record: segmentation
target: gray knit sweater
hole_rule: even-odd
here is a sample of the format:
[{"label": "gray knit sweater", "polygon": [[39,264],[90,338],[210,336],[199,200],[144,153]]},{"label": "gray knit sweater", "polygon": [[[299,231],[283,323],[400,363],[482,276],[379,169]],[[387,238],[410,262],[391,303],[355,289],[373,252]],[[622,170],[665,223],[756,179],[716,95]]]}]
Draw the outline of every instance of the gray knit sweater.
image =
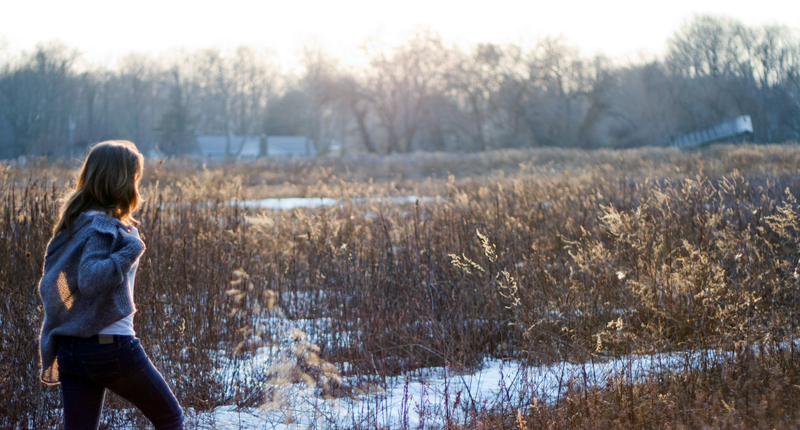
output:
[{"label": "gray knit sweater", "polygon": [[136,311],[135,305],[126,281],[132,266],[145,249],[144,243],[136,237],[124,235],[118,230],[125,227],[118,219],[108,217],[103,214],[93,215],[82,213],[72,223],[71,236],[64,230],[55,235],[47,246],[43,275],[38,286],[44,309],[44,319],[40,337],[40,379],[47,384],[58,384],[58,365],[56,359],[58,336],[90,337],[96,334],[105,327]]}]

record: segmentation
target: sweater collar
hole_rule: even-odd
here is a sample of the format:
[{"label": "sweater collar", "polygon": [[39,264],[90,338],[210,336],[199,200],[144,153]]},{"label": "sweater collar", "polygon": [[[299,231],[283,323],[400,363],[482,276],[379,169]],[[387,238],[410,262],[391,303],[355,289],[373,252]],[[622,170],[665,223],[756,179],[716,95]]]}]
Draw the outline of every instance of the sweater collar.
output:
[{"label": "sweater collar", "polygon": [[62,245],[84,228],[90,225],[96,230],[100,232],[115,235],[118,227],[116,219],[109,218],[104,213],[90,214],[86,212],[82,212],[72,223],[70,227],[70,232],[63,230],[52,238],[49,248],[54,249]]}]

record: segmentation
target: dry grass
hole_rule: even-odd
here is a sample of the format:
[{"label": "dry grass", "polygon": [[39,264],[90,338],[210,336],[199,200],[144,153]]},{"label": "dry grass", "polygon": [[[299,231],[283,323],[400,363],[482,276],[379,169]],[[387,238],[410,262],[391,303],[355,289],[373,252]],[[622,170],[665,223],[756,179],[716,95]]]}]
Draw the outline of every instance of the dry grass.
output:
[{"label": "dry grass", "polygon": [[[325,318],[331,325],[307,332],[313,338],[329,336],[318,355],[331,363],[350,362],[346,376],[369,381],[421,367],[449,364],[452,369],[474,369],[486,356],[511,357],[528,363],[575,362],[636,353],[712,349],[736,352],[727,364],[701,369],[690,368],[637,383],[613,381],[604,389],[575,387],[556,404],[510,405],[505,410],[476,413],[470,428],[522,428],[671,427],[791,427],[797,420],[796,371],[793,352],[778,351],[778,344],[797,337],[798,210],[800,146],[718,146],[699,152],[652,149],[592,152],[559,150],[513,151],[477,155],[423,154],[391,158],[214,164],[184,158],[150,166],[145,185],[146,203],[139,212],[147,248],[137,275],[137,333],[185,406],[204,411],[223,404],[254,404],[264,397],[264,380],[226,391],[233,382],[214,370],[223,360],[243,358],[257,346],[276,341],[278,327],[257,330],[250,324],[264,312],[265,291],[274,291],[287,319]],[[36,383],[36,337],[41,318],[36,287],[55,200],[69,180],[67,169],[42,163],[23,169],[9,165],[0,169],[0,256],[0,287],[4,373],[0,377],[0,427],[48,427],[58,420],[58,392]],[[233,198],[326,196],[344,200],[341,205],[310,210],[266,211],[225,204]],[[443,197],[443,202],[395,205],[380,201],[357,203],[348,199],[411,194]],[[106,418],[112,426],[142,420],[113,399]],[[253,293],[238,296],[227,294],[238,268],[248,273]]]},{"label": "dry grass", "polygon": [[608,381],[604,387],[584,387],[576,384],[568,387],[566,392],[557,402],[547,403],[531,397],[525,405],[511,405],[476,413],[467,425],[454,423],[446,428],[464,430],[503,429],[516,430],[533,429],[791,429],[800,427],[800,371],[797,364],[797,351],[786,349],[767,354],[740,351],[721,363],[709,364],[663,373],[643,381],[632,383],[624,373]]}]

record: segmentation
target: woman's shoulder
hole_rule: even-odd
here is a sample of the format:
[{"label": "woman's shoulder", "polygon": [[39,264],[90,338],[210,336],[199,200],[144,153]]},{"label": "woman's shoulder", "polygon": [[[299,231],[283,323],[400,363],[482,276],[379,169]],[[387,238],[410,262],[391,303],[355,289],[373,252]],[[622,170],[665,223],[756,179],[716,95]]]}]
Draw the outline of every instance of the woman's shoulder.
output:
[{"label": "woman's shoulder", "polygon": [[93,231],[113,235],[111,236],[116,236],[120,227],[122,226],[122,222],[116,218],[110,217],[104,213],[100,212],[93,213],[84,212],[81,216],[91,217],[87,226]]},{"label": "woman's shoulder", "polygon": [[92,235],[103,235],[114,232],[107,227],[105,222],[96,220],[97,217],[89,217],[82,213],[72,222],[68,229],[64,229],[55,234],[48,243],[46,250],[46,259],[52,258],[61,259],[64,254],[71,254],[79,251]]},{"label": "woman's shoulder", "polygon": [[70,227],[59,232],[51,239],[51,246],[59,246],[67,242],[77,242],[82,241],[95,234],[108,235],[115,237],[118,233],[118,228],[122,223],[115,218],[109,217],[105,214],[101,212],[93,213],[83,212],[71,223]]}]

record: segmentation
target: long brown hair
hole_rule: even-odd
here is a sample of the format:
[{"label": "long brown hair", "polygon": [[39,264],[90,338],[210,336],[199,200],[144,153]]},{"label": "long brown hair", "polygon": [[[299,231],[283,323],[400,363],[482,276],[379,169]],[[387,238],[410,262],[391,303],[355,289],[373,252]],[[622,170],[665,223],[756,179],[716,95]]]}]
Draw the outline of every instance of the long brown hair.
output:
[{"label": "long brown hair", "polygon": [[60,210],[59,218],[53,230],[54,235],[63,230],[69,231],[72,222],[83,212],[89,209],[97,209],[128,224],[137,222],[130,213],[138,206],[141,199],[138,188],[139,181],[144,169],[144,157],[132,142],[124,140],[112,140],[98,143],[90,149],[79,174],[75,188],[66,196]]}]

